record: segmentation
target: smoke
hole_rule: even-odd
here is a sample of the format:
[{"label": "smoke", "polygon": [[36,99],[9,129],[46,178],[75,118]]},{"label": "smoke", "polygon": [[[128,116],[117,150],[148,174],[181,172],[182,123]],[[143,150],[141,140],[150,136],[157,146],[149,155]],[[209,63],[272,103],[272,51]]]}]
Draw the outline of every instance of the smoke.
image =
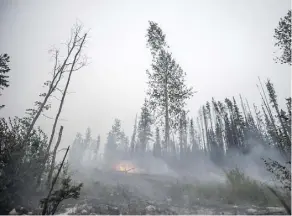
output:
[{"label": "smoke", "polygon": [[[77,154],[73,157],[71,156],[69,165],[73,180],[84,183],[84,190],[89,194],[95,197],[97,192],[95,182],[113,187],[119,185],[125,185],[138,196],[142,197],[146,197],[157,200],[164,200],[167,196],[166,191],[168,190],[160,185],[174,184],[177,182],[184,184],[194,184],[198,183],[215,185],[218,184],[223,184],[227,181],[225,171],[237,168],[252,179],[268,184],[273,184],[273,175],[267,171],[263,159],[271,158],[280,162],[284,162],[283,158],[279,152],[274,148],[268,148],[258,143],[254,140],[250,138],[249,142],[252,146],[251,150],[245,154],[239,154],[238,151],[230,151],[225,155],[223,164],[218,164],[210,159],[210,155],[200,150],[188,157],[182,162],[175,157],[165,158],[158,158],[153,156],[151,152],[147,152],[143,154],[136,153],[132,155],[130,153],[112,152],[105,157],[95,157],[90,150],[84,153],[83,157]],[[135,167],[136,172],[130,173],[114,170],[115,165],[123,162]]]}]

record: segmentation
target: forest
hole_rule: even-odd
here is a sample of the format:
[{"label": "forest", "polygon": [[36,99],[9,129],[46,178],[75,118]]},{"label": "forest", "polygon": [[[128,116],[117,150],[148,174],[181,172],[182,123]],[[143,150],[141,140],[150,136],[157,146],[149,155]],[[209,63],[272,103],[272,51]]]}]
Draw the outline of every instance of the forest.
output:
[{"label": "forest", "polygon": [[[143,103],[133,123],[133,133],[127,136],[123,129],[123,122],[117,117],[104,140],[98,134],[95,139],[90,126],[83,132],[77,134],[73,143],[65,149],[60,148],[64,128],[61,124],[60,119],[72,76],[88,64],[83,51],[87,41],[88,34],[80,24],[75,24],[72,28],[70,36],[63,53],[58,49],[52,50],[54,62],[50,80],[44,82],[46,91],[41,93],[33,108],[27,109],[24,117],[0,118],[0,214],[38,214],[47,215],[60,213],[64,214],[65,206],[79,205],[74,214],[200,214],[199,206],[205,206],[208,201],[216,203],[214,212],[202,214],[218,214],[226,211],[218,208],[228,204],[228,212],[239,214],[268,214],[265,208],[273,206],[280,208],[275,214],[291,214],[291,96],[288,94],[285,102],[279,100],[272,80],[262,80],[258,78],[258,97],[262,99],[262,104],[251,104],[242,94],[219,101],[212,97],[202,105],[195,117],[190,116],[186,104],[196,93],[196,89],[186,85],[187,74],[177,62],[167,41],[167,37],[156,22],[150,21],[146,30],[145,44],[152,57],[152,63],[146,72],[148,89]],[[291,65],[291,9],[279,22],[275,29],[274,37],[277,41],[275,45],[282,51],[276,58],[274,63]],[[39,120],[51,106],[49,99],[56,96],[58,93],[59,103],[53,121],[50,134],[44,133],[41,128],[36,126]],[[0,87],[1,91],[9,87],[10,57],[8,53],[0,54]],[[150,186],[151,189],[142,189],[142,178],[148,178],[158,186]],[[158,195],[151,195],[149,190],[154,190],[174,178],[167,188],[159,190]],[[116,175],[120,183],[109,184],[109,178]],[[150,179],[152,175],[165,176],[167,180]],[[64,149],[61,162],[56,159],[56,154]],[[250,209],[252,205],[265,209],[259,212]],[[82,197],[91,197],[87,204]],[[234,205],[241,206],[234,210],[229,209]],[[131,184],[140,189],[136,193]],[[0,109],[7,109],[3,103]],[[110,173],[118,170],[118,174]],[[159,206],[154,203],[164,203]],[[280,106],[285,103],[285,107]]]}]

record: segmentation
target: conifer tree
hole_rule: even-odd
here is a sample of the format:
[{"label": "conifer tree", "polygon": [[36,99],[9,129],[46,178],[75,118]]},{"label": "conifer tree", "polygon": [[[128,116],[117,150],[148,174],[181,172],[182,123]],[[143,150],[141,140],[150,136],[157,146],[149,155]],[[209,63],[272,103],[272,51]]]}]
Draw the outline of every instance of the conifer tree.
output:
[{"label": "conifer tree", "polygon": [[276,40],[275,46],[279,47],[282,53],[281,54],[279,57],[276,57],[276,62],[278,62],[282,64],[287,64],[291,65],[291,25],[292,27],[291,20],[291,10],[289,10],[287,14],[282,18],[281,18],[277,27],[275,30],[274,37]]},{"label": "conifer tree", "polygon": [[150,21],[150,25],[147,31],[147,44],[150,49],[152,56],[152,65],[151,63],[152,73],[147,70],[148,80],[148,94],[150,97],[150,102],[151,110],[156,110],[155,116],[164,123],[164,137],[166,148],[169,148],[170,130],[178,126],[179,118],[180,114],[184,108],[186,103],[186,100],[190,98],[193,94],[192,88],[188,88],[185,84],[185,76],[186,74],[175,60],[172,55],[168,50],[168,46],[165,39],[165,35],[157,23]]},{"label": "conifer tree", "polygon": [[272,83],[271,83],[269,79],[266,84],[266,85],[270,99],[270,103],[272,103],[272,107],[275,109],[277,116],[278,119],[281,125],[281,128],[285,138],[286,139],[281,141],[286,143],[284,144],[286,145],[291,145],[291,142],[290,135],[282,117],[281,118],[281,114],[277,100],[277,96],[274,88]]},{"label": "conifer tree", "polygon": [[[8,63],[10,63],[10,56],[5,53],[0,55],[0,89],[1,91],[5,88],[9,87],[9,82],[8,80],[9,76],[7,74],[10,70]],[[4,107],[6,105],[0,105],[0,109]],[[0,95],[1,97],[1,93],[0,91]]]},{"label": "conifer tree", "polygon": [[148,144],[151,139],[152,135],[151,128],[152,123],[152,119],[148,104],[148,101],[145,99],[144,103],[141,109],[141,113],[138,125],[138,136],[139,142],[138,151],[142,152],[144,153]]},{"label": "conifer tree", "polygon": [[160,157],[161,155],[161,145],[160,132],[158,127],[156,127],[155,137],[155,141],[153,149],[153,155],[156,157]]},{"label": "conifer tree", "polygon": [[136,114],[135,120],[133,132],[131,139],[130,146],[130,151],[133,152],[134,152],[136,144],[136,140],[137,126],[137,116]]}]

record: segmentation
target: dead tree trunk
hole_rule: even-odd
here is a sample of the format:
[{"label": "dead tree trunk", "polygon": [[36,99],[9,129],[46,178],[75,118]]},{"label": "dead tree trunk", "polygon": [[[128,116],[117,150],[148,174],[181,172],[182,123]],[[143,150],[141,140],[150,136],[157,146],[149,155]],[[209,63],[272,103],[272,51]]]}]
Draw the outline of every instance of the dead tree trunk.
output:
[{"label": "dead tree trunk", "polygon": [[[62,78],[62,77],[68,66],[68,61],[75,47],[73,45],[68,51],[67,57],[65,59],[61,65],[60,66],[58,62],[59,60],[59,52],[57,49],[55,52],[55,61],[52,78],[51,81],[48,81],[44,84],[49,86],[47,93],[43,93],[44,99],[43,101],[38,103],[39,104],[34,116],[33,117],[31,122],[28,127],[23,143],[26,143],[35,124],[38,119],[43,111],[44,110],[49,98],[55,91],[58,87],[59,83]],[[70,42],[72,39],[71,37]]]},{"label": "dead tree trunk", "polygon": [[[71,77],[73,72],[78,70],[85,66],[86,64],[86,60],[82,61],[81,59],[80,61],[81,56],[81,52],[85,42],[86,36],[87,38],[87,33],[86,33],[82,36],[80,36],[82,28],[80,25],[77,25],[71,35],[71,38],[67,46],[68,46],[67,50],[68,54],[66,58],[66,63],[62,73],[69,72],[65,88],[62,92],[62,96],[57,114],[56,115],[53,125],[52,130],[48,144],[43,161],[42,162],[42,169],[44,172],[45,166],[45,165],[49,157],[51,147],[55,133],[56,128],[63,106],[67,93],[68,87],[70,83]],[[41,177],[43,174],[43,172],[41,172],[38,178],[38,182],[40,182]],[[72,54],[73,59],[70,62],[69,58]],[[74,51],[76,51],[74,55],[74,58],[73,55]]]},{"label": "dead tree trunk", "polygon": [[[81,29],[80,27],[77,27],[76,32],[74,38],[73,45],[71,46],[78,47],[78,49],[75,55],[72,63],[70,63],[71,67],[69,71],[69,74],[65,88],[63,92],[61,101],[59,107],[58,112],[55,119],[52,130],[50,138],[47,149],[47,154],[49,151],[54,137],[55,131],[59,117],[61,113],[66,95],[67,91],[71,78],[73,71],[79,70],[82,67],[85,66],[85,63],[81,63],[81,65],[82,66],[76,69],[75,66],[80,62],[78,62],[80,57],[80,53],[84,44],[87,34],[80,38],[79,34]],[[78,46],[77,44],[81,39],[81,42]]]},{"label": "dead tree trunk", "polygon": [[59,145],[61,141],[63,130],[63,126],[61,126],[59,132],[59,134],[57,142],[54,148],[54,150],[51,164],[48,176],[47,183],[47,187],[49,188],[51,184],[52,177],[55,166],[55,163],[56,155]]},{"label": "dead tree trunk", "polygon": [[69,150],[70,146],[69,145],[64,156],[61,164],[59,168],[56,176],[53,181],[47,197],[45,200],[43,209],[42,214],[43,215],[45,215],[47,213],[48,203],[49,200],[52,192],[54,188],[54,186],[57,180],[61,170],[64,164],[65,159]]}]

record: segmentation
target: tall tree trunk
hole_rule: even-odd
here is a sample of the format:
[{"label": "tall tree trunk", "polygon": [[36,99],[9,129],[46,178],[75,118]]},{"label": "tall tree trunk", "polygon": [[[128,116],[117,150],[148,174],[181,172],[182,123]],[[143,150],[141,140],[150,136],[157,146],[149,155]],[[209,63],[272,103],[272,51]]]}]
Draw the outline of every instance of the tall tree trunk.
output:
[{"label": "tall tree trunk", "polygon": [[168,152],[169,148],[169,135],[170,137],[169,132],[170,128],[169,127],[169,113],[168,96],[168,90],[167,85],[168,79],[167,81],[167,77],[166,75],[165,82],[165,87],[164,91],[165,95],[165,142],[166,152]]},{"label": "tall tree trunk", "polygon": [[[45,155],[48,155],[49,152],[51,147],[52,142],[54,137],[57,124],[58,120],[62,110],[63,106],[67,91],[71,79],[72,73],[73,73],[77,58],[78,58],[80,52],[81,52],[84,42],[86,38],[87,34],[86,33],[83,37],[82,41],[79,48],[74,57],[73,63],[72,63],[71,67],[67,81],[62,97],[58,111],[58,112],[55,119],[52,130],[50,138],[47,149],[47,154]],[[47,160],[47,156],[46,158],[45,161]]]},{"label": "tall tree trunk", "polygon": [[50,84],[49,88],[43,101],[38,109],[38,110],[29,126],[28,130],[27,131],[23,142],[24,144],[26,143],[35,124],[43,110],[48,100],[52,93],[56,90],[64,72],[65,67],[66,68],[68,60],[72,53],[75,47],[75,44],[73,44],[71,48],[68,51],[68,53],[61,67],[58,70],[58,51],[56,51],[55,62],[53,77]]},{"label": "tall tree trunk", "polygon": [[70,147],[69,145],[64,156],[61,164],[58,170],[57,174],[52,183],[50,190],[46,199],[44,205],[42,212],[42,215],[45,215],[47,213],[48,203],[49,199],[54,188],[54,186],[59,176],[61,170],[64,164],[64,162],[65,160]]},{"label": "tall tree trunk", "polygon": [[57,150],[61,141],[63,130],[63,126],[61,126],[59,132],[59,134],[57,142],[54,148],[53,156],[49,172],[47,182],[47,184],[48,190],[51,185],[51,182],[54,169],[55,166],[55,162]]}]

